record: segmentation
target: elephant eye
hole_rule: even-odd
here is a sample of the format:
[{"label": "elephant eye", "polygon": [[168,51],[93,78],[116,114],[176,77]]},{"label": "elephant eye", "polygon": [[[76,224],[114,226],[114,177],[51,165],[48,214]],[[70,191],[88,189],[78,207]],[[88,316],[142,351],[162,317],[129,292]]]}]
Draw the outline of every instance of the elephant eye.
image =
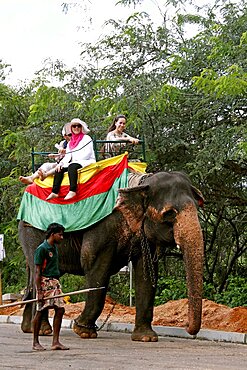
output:
[{"label": "elephant eye", "polygon": [[173,223],[176,217],[176,213],[177,214],[175,210],[171,209],[163,213],[163,220],[164,222]]}]

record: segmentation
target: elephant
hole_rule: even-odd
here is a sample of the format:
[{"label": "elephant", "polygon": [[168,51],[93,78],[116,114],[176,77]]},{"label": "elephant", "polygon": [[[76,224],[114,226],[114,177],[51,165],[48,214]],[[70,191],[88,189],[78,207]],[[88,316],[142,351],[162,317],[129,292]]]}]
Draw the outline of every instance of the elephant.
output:
[{"label": "elephant", "polygon": [[[143,176],[137,186],[118,189],[118,196],[112,213],[102,220],[86,229],[65,234],[63,243],[59,247],[59,263],[61,274],[68,273],[85,275],[87,287],[106,287],[87,293],[84,309],[74,321],[73,330],[82,338],[97,338],[97,332],[95,323],[103,309],[110,276],[115,274],[131,260],[135,276],[135,294],[136,310],[135,325],[130,339],[135,341],[156,342],[158,337],[152,326],[153,312],[158,272],[158,257],[161,250],[167,251],[177,246],[181,249],[185,266],[188,296],[188,323],[186,329],[189,334],[194,335],[200,331],[202,306],[203,268],[203,256],[204,248],[202,230],[199,222],[197,206],[202,206],[204,200],[201,192],[193,186],[185,173],[172,171],[174,172],[160,172]],[[35,293],[34,284],[34,265],[33,260],[35,248],[44,240],[44,232],[20,220],[19,225],[19,238],[27,261],[29,273],[29,282],[25,300]],[[33,308],[27,304],[23,313],[22,330],[26,332],[31,332],[31,319]],[[44,332],[50,332],[44,317]]]}]

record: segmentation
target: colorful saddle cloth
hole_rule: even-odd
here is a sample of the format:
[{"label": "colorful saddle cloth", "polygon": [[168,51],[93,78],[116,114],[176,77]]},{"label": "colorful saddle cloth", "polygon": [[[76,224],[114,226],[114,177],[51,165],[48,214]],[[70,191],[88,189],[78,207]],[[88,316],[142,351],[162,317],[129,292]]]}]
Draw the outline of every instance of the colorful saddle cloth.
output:
[{"label": "colorful saddle cloth", "polygon": [[45,200],[52,190],[53,176],[49,176],[43,181],[37,180],[32,184],[27,186],[23,195],[18,214],[17,219],[25,221],[37,228],[45,231],[50,223],[55,222],[62,224],[67,232],[84,229],[99,221],[111,213],[114,207],[118,192],[117,190],[128,186],[128,173],[133,170],[145,174],[146,164],[141,162],[128,162],[128,152],[124,154],[97,162],[79,170],[77,193],[76,197],[68,201],[63,200],[69,189],[69,181],[67,172],[64,176],[58,198],[48,201]]}]

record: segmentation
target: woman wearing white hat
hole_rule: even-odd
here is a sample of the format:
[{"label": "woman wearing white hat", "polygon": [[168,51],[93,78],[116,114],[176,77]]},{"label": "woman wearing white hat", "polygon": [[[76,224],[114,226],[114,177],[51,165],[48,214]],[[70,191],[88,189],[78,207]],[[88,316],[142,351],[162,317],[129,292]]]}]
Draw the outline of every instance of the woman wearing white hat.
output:
[{"label": "woman wearing white hat", "polygon": [[70,190],[64,199],[67,200],[71,199],[76,196],[78,174],[77,170],[90,164],[96,162],[95,155],[93,147],[93,142],[91,138],[87,133],[90,131],[85,123],[78,118],[74,118],[70,123],[70,125],[72,136],[66,149],[66,153],[63,159],[59,163],[56,168],[56,172],[54,178],[52,193],[48,196],[46,200],[50,200],[58,197],[58,195],[63,178],[65,172],[68,172],[69,179],[70,185]]}]

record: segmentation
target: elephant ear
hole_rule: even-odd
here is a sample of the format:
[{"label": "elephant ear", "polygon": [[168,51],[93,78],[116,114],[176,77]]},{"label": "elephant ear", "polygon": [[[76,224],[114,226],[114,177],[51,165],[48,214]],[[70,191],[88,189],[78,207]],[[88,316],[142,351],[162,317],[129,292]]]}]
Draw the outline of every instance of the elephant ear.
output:
[{"label": "elephant ear", "polygon": [[131,188],[122,188],[118,189],[119,195],[118,195],[114,209],[122,213],[122,214],[130,228],[132,232],[136,232],[140,231],[143,219],[146,211],[149,185],[139,186]]},{"label": "elephant ear", "polygon": [[199,207],[203,207],[204,206],[204,202],[205,200],[200,190],[195,187],[191,185],[193,195],[198,204]]}]

